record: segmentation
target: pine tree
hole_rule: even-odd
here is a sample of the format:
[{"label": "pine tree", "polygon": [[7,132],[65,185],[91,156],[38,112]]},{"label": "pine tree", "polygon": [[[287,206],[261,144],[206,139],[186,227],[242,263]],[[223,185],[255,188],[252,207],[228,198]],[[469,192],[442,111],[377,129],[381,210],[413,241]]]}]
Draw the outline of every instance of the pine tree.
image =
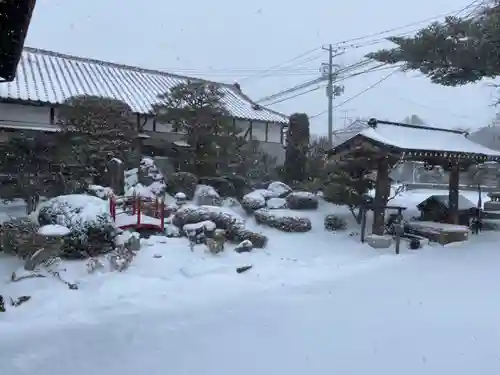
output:
[{"label": "pine tree", "polygon": [[61,165],[71,173],[74,179],[93,177],[98,184],[105,176],[107,164],[112,158],[117,158],[129,164],[138,163],[137,145],[138,135],[137,127],[132,111],[128,105],[118,100],[91,96],[81,96],[68,99],[61,108],[59,115],[62,132],[58,135],[61,147],[60,153]]},{"label": "pine tree", "polygon": [[366,201],[369,190],[373,189],[375,185],[373,175],[370,170],[366,168],[360,163],[352,162],[334,163],[330,162],[329,176],[324,188],[324,200],[340,205],[347,205],[353,215],[359,223],[361,219],[359,208]]},{"label": "pine tree", "polygon": [[63,188],[57,164],[57,159],[56,155],[58,146],[55,138],[53,134],[39,132],[34,134],[19,133],[12,137],[6,142],[0,144],[0,171],[6,178],[0,185],[0,196],[5,200],[22,199],[27,203],[28,213],[32,211],[33,206],[41,195],[51,197],[61,193]]},{"label": "pine tree", "polygon": [[224,94],[218,85],[203,81],[188,81],[173,87],[170,91],[159,96],[161,103],[154,106],[154,111],[159,122],[172,125],[174,131],[184,133],[186,142],[190,147],[193,155],[192,162],[192,171],[199,176],[215,176],[217,172],[218,158],[223,151],[219,149],[219,144],[231,144],[234,139],[234,130],[229,120],[229,114],[223,102]]},{"label": "pine tree", "polygon": [[306,168],[310,137],[310,132],[309,119],[307,115],[302,113],[296,113],[290,116],[286,139],[286,151],[284,167],[285,178],[287,183],[291,184],[303,182],[306,178]]},{"label": "pine tree", "polygon": [[421,30],[412,37],[392,37],[387,39],[396,44],[396,48],[381,50],[367,55],[367,57],[390,64],[401,64],[404,70],[418,70],[429,77],[432,82],[448,86],[456,86],[476,82],[484,78],[493,78],[500,75],[500,61],[498,57],[500,53],[500,2],[496,0],[488,3],[480,8],[473,17],[447,17],[444,22],[436,22]]}]

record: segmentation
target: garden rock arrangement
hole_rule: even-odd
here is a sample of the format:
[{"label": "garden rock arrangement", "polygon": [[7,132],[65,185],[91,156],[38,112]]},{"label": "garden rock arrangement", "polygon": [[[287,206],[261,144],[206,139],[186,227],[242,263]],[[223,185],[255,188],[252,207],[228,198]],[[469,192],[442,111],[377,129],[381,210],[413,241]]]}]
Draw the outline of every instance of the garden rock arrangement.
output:
[{"label": "garden rock arrangement", "polygon": [[312,228],[311,221],[307,218],[296,216],[290,216],[290,212],[279,212],[276,210],[271,212],[270,210],[265,209],[261,209],[254,212],[256,222],[259,224],[265,225],[279,230],[285,232],[295,232],[297,233],[310,231]]},{"label": "garden rock arrangement", "polygon": [[153,198],[163,196],[167,189],[167,183],[164,177],[156,165],[153,159],[149,158],[142,158],[139,168],[135,168],[125,171],[125,195],[129,196],[136,195],[149,198]]},{"label": "garden rock arrangement", "polygon": [[243,219],[234,213],[229,212],[222,208],[210,206],[185,206],[178,210],[174,215],[172,219],[172,224],[179,228],[183,228],[187,224],[198,223],[208,221],[215,223],[217,229],[223,229],[226,233],[227,239],[238,243],[247,240],[251,241],[255,248],[263,248],[267,243],[267,237],[258,233],[252,232],[246,228]]}]

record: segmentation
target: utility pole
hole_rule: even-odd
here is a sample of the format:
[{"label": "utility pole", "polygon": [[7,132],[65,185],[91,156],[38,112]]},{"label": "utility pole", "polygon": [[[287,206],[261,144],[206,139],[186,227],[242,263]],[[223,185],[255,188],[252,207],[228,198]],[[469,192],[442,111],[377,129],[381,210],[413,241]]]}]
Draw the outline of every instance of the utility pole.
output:
[{"label": "utility pole", "polygon": [[334,109],[333,104],[334,97],[342,94],[344,89],[342,85],[334,85],[334,81],[337,75],[336,70],[340,67],[332,62],[335,57],[343,54],[344,52],[337,53],[338,49],[334,50],[333,45],[329,43],[328,47],[323,47],[323,51],[324,50],[328,51],[329,56],[327,64],[322,64],[322,71],[328,81],[327,89],[328,107],[328,138],[329,146],[333,148],[333,126],[334,118],[333,113]]},{"label": "utility pole", "polygon": [[334,147],[333,146],[333,99],[334,95],[333,88],[333,48],[332,44],[329,44],[328,49],[329,56],[328,63],[328,83],[327,87],[328,109],[328,143],[330,148]]}]

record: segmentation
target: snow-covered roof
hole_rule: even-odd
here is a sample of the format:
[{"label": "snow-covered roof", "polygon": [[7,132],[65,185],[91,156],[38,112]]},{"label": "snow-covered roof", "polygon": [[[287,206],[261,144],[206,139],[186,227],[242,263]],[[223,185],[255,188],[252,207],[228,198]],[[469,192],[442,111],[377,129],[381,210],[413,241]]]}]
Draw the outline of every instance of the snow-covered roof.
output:
[{"label": "snow-covered roof", "polygon": [[[149,114],[153,104],[158,102],[158,95],[166,92],[179,83],[197,79],[154,70],[145,69],[96,60],[62,54],[25,46],[17,70],[16,79],[12,82],[0,84],[0,99],[15,100],[54,104],[61,104],[71,96],[88,95],[107,97],[120,100],[128,104],[134,112],[142,114]],[[264,107],[258,106],[234,85],[217,83],[224,93],[224,102],[229,113],[235,118],[277,123],[287,123],[289,117]]]},{"label": "snow-covered roof", "polygon": [[416,152],[436,152],[444,154],[448,153],[457,154],[467,154],[475,156],[483,156],[492,159],[500,159],[500,151],[493,150],[474,142],[467,138],[467,134],[447,129],[434,128],[426,126],[410,125],[382,121],[373,126],[368,126],[361,129],[357,132],[350,133],[350,137],[334,147],[337,148],[345,144],[355,137],[363,137],[371,140],[403,151]]}]

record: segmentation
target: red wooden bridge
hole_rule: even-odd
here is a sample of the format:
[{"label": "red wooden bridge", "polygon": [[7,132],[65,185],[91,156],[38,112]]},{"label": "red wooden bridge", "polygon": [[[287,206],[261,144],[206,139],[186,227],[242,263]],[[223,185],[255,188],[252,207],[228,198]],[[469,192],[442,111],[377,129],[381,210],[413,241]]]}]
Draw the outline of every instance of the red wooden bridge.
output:
[{"label": "red wooden bridge", "polygon": [[153,230],[164,231],[165,227],[164,215],[165,209],[165,205],[164,200],[156,198],[151,198],[139,196],[111,196],[109,200],[109,207],[110,213],[117,226],[124,230],[132,229],[135,230]]}]

